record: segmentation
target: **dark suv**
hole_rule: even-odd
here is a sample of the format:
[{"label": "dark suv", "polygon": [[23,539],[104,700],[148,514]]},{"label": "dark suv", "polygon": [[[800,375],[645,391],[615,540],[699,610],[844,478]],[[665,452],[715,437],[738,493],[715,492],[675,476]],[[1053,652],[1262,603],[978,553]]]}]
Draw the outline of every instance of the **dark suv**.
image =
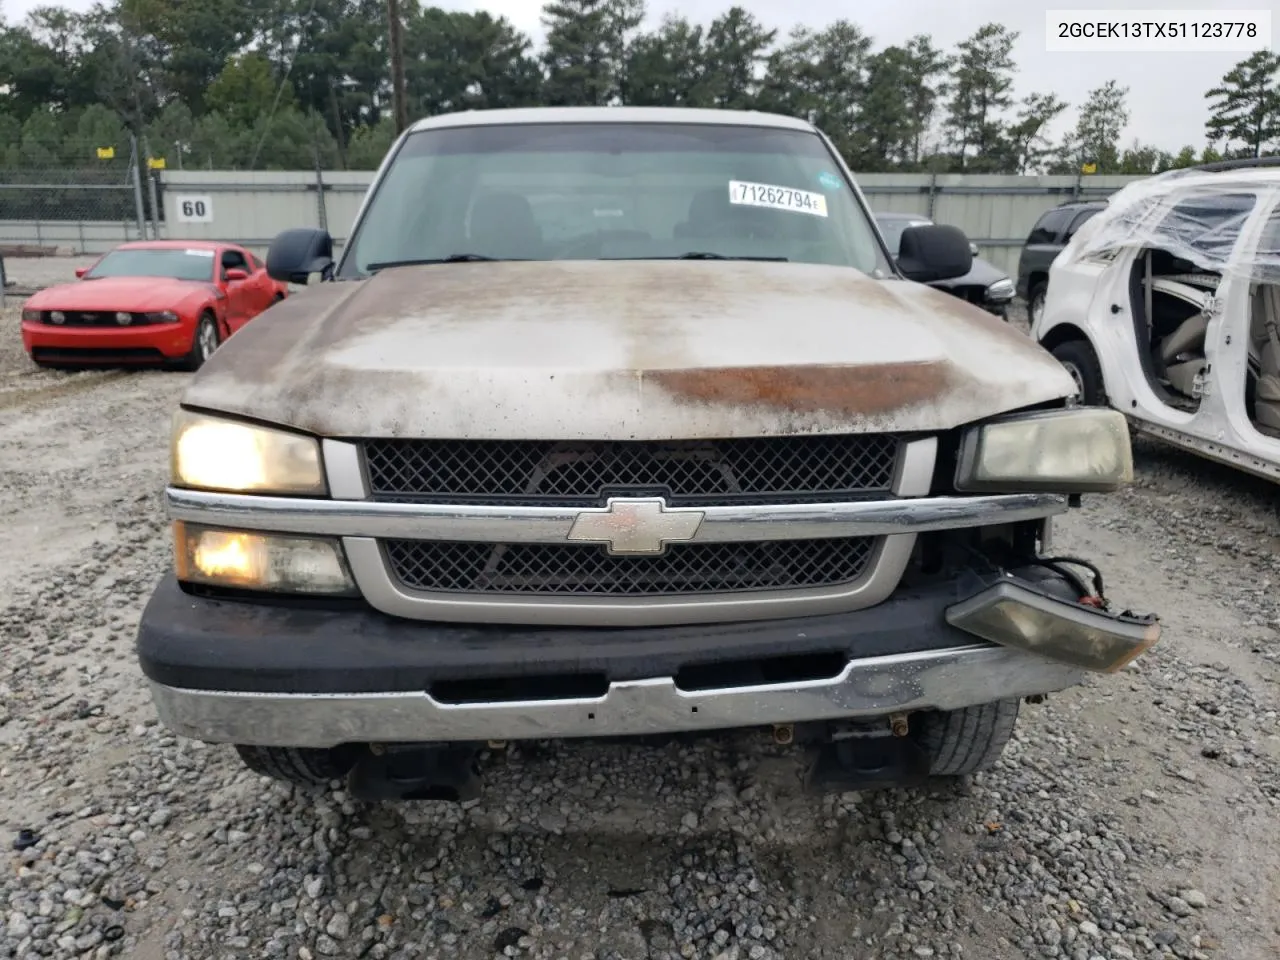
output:
[{"label": "dark suv", "polygon": [[1017,293],[1028,305],[1029,321],[1034,324],[1042,312],[1051,264],[1081,225],[1106,206],[1105,200],[1069,202],[1046,211],[1037,221],[1028,235],[1021,252],[1018,271]]}]

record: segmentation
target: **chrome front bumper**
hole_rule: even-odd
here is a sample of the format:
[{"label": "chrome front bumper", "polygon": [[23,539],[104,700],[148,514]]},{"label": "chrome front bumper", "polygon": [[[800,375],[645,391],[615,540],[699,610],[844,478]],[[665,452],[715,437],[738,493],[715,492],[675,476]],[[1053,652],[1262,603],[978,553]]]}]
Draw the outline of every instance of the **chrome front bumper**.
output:
[{"label": "chrome front bumper", "polygon": [[597,737],[712,730],[886,715],[920,709],[950,710],[997,700],[1053,692],[1078,684],[1086,671],[1039,655],[1005,647],[967,646],[945,650],[851,660],[836,678],[773,686],[751,686],[692,692],[679,690],[671,677],[611,683],[603,697],[496,703],[447,704],[424,693],[348,694],[271,694],[181,689],[152,682],[152,694],[162,723],[179,735],[211,742],[324,748],[344,743],[473,741]]}]

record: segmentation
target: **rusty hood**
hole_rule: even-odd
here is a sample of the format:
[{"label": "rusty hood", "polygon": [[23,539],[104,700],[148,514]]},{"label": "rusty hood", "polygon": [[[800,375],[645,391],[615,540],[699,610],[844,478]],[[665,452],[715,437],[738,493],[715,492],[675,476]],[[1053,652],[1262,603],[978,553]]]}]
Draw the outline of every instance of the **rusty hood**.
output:
[{"label": "rusty hood", "polygon": [[849,268],[805,264],[726,261],[555,261],[462,263],[387,269],[366,280],[320,284],[273,307],[227,341],[196,376],[184,399],[189,406],[235,414],[328,436],[530,439],[650,439],[937,430],[1072,394],[1074,383],[1053,357],[1008,324],[948,294],[906,281],[876,279]]}]

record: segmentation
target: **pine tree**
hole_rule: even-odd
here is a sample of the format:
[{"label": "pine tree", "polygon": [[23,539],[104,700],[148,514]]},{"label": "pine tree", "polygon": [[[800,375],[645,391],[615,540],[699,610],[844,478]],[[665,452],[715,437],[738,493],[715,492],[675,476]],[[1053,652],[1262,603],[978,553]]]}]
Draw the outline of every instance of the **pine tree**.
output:
[{"label": "pine tree", "polygon": [[558,0],[544,6],[542,19],[547,32],[544,60],[547,70],[543,93],[547,105],[608,105],[621,97],[626,54],[631,35],[644,18],[644,0]]},{"label": "pine tree", "polygon": [[1011,89],[1016,66],[1010,54],[1019,34],[1000,24],[988,23],[960,44],[951,79],[951,97],[946,125],[956,149],[960,168],[981,171],[999,163],[993,156],[1002,151],[1005,126],[1000,115],[1012,105]]},{"label": "pine tree", "polygon": [[753,15],[740,6],[734,6],[711,22],[708,32],[705,50],[707,77],[713,93],[713,106],[726,109],[749,109],[755,107],[760,85],[759,75],[767,58],[767,53],[777,35],[777,30],[765,29]]},{"label": "pine tree", "polygon": [[1079,151],[1079,162],[1095,164],[1098,174],[1118,172],[1120,165],[1119,139],[1130,117],[1126,105],[1128,88],[1119,86],[1116,81],[1112,80],[1090,92],[1079,114],[1073,140]]},{"label": "pine tree", "polygon": [[1231,142],[1241,142],[1246,156],[1261,157],[1269,145],[1274,149],[1280,144],[1280,53],[1260,50],[1237,64],[1222,79],[1221,84],[1205,93],[1210,102],[1211,115],[1206,124],[1206,135],[1211,142],[1226,141],[1229,150]]}]

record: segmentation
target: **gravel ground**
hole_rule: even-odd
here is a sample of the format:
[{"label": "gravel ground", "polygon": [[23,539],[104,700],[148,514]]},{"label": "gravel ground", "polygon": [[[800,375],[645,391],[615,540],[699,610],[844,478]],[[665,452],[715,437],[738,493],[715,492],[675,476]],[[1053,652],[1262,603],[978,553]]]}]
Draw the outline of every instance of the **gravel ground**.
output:
[{"label": "gravel ground", "polygon": [[38,287],[70,280],[74,278],[74,270],[79,267],[92,265],[96,260],[96,256],[79,256],[75,257],[18,258],[14,257],[5,258],[5,266],[8,280],[17,285],[32,287]]},{"label": "gravel ground", "polygon": [[1167,638],[1133,668],[1024,708],[1017,735],[996,770],[947,788],[813,797],[796,789],[796,757],[752,736],[665,747],[559,746],[489,757],[485,799],[461,807],[423,803],[366,807],[339,794],[296,791],[244,772],[231,750],[175,739],[156,724],[132,654],[133,633],[144,599],[169,558],[160,502],[169,414],[187,378],[177,373],[46,375],[30,367],[16,342],[17,310],[8,310],[0,350],[0,575],[0,840],[12,869],[0,871],[0,957],[110,958],[524,957],[610,960],[936,957],[1271,960],[1280,955],[1280,592],[1280,522],[1274,488],[1191,458],[1139,443],[1139,482],[1120,496],[1090,499],[1058,527],[1060,549],[1097,559],[1116,602],[1162,614]]}]

